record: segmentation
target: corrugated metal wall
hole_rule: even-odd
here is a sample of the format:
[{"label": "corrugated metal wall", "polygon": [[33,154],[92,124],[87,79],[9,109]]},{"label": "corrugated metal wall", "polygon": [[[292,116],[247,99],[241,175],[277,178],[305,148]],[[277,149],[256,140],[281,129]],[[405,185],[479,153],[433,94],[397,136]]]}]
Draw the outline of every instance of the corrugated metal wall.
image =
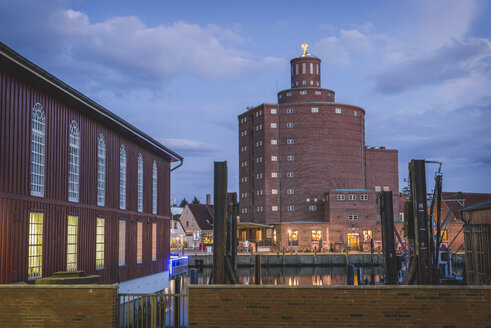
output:
[{"label": "corrugated metal wall", "polygon": [[[67,214],[79,215],[79,249],[78,266],[89,274],[100,274],[103,283],[122,281],[164,270],[169,251],[170,181],[170,161],[140,146],[137,140],[132,140],[88,117],[91,113],[85,108],[74,109],[56,98],[48,95],[49,90],[41,91],[0,71],[0,258],[0,283],[27,280],[27,243],[29,211],[44,211],[43,277],[66,269],[66,246]],[[45,198],[30,197],[30,165],[31,111],[37,101],[44,107],[46,119]],[[80,203],[68,203],[68,140],[69,126],[72,119],[79,123],[81,138],[80,180]],[[97,207],[97,136],[102,133],[106,143],[106,207]],[[95,272],[95,238],[96,220],[97,216],[106,218],[105,269]],[[119,211],[119,153],[121,144],[125,145],[127,153],[127,211]],[[121,217],[128,220],[126,250],[128,264],[124,267],[118,267],[118,221]],[[144,213],[137,213],[137,156],[141,151],[144,162]],[[136,265],[136,220],[144,220],[144,263]],[[152,169],[153,159],[158,165],[158,215],[152,215]],[[158,262],[151,262],[151,223],[158,221]]]}]

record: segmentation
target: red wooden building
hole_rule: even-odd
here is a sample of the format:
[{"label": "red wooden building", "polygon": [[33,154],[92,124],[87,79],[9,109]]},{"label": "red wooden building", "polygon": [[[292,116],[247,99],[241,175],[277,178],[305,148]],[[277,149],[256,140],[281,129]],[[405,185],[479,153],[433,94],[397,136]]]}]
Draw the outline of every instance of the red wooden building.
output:
[{"label": "red wooden building", "polygon": [[170,212],[170,180],[171,162],[182,161],[182,157],[88,98],[0,43],[0,283],[29,282],[41,277],[46,277],[57,271],[84,270],[86,274],[99,274],[101,283],[115,283],[166,272],[169,253]]}]

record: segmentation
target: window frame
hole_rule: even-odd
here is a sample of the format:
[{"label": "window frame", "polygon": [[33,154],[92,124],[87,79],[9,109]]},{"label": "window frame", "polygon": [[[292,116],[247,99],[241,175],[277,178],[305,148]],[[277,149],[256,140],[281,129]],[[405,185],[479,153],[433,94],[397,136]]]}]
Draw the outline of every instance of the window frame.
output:
[{"label": "window frame", "polygon": [[105,139],[103,134],[99,134],[97,144],[97,206],[105,206],[106,177],[106,150]]},{"label": "window frame", "polygon": [[68,166],[68,201],[78,203],[80,200],[80,181],[81,163],[80,159],[81,155],[81,143],[80,130],[77,121],[73,120],[70,124],[69,131],[69,143]]},{"label": "window frame", "polygon": [[124,144],[123,143],[120,147],[120,159],[119,166],[120,170],[119,183],[120,186],[119,191],[119,208],[123,210],[126,210],[127,200],[126,190],[127,184],[127,156],[126,149]]},{"label": "window frame", "polygon": [[40,197],[44,197],[45,187],[45,164],[46,142],[46,113],[43,107],[40,103],[35,103],[32,109],[31,124],[31,156],[30,163],[31,161],[30,178],[30,192],[31,196]]},{"label": "window frame", "polygon": [[143,212],[143,176],[144,174],[143,169],[144,171],[143,162],[143,157],[141,153],[139,153],[137,160],[137,211],[141,213],[142,212]]},{"label": "window frame", "polygon": [[105,218],[101,217],[97,217],[96,220],[96,270],[100,270],[104,269],[105,265],[104,266],[105,258]]}]

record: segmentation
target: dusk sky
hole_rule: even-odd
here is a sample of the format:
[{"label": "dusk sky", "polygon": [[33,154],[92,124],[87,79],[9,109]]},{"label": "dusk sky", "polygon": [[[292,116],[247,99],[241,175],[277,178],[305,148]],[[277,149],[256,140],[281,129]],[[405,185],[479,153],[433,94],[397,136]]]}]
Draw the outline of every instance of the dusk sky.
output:
[{"label": "dusk sky", "polygon": [[234,1],[138,1],[108,0],[100,1],[0,0],[0,41],[39,66],[185,157],[184,165],[172,173],[171,197],[177,199],[197,197],[203,202],[207,193],[213,193],[213,161],[229,161],[229,191],[238,191],[238,129],[237,116],[249,106],[277,102],[276,92],[290,87],[289,59],[301,55],[301,42],[309,42],[309,52],[322,60],[322,87],[335,90],[337,102],[356,105],[365,109],[366,145],[399,149],[400,189],[406,185],[407,165],[412,158],[443,161],[443,187],[444,191],[491,192],[491,2],[487,1]]}]

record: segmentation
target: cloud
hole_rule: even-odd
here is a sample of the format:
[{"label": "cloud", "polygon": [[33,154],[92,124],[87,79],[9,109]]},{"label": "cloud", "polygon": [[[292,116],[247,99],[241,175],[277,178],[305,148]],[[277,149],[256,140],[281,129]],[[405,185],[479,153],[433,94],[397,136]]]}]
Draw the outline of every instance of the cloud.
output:
[{"label": "cloud", "polygon": [[205,143],[203,142],[189,139],[179,138],[161,138],[156,140],[160,141],[167,147],[177,152],[181,152],[190,155],[197,155],[205,153],[214,153],[220,151],[221,149],[219,146]]},{"label": "cloud", "polygon": [[491,56],[491,42],[486,39],[472,38],[464,41],[454,40],[433,52],[427,54],[423,54],[411,60],[401,62],[379,73],[375,77],[375,90],[384,94],[399,93],[412,88],[416,88],[428,85],[437,85],[449,80],[467,77],[476,71],[484,71],[488,70],[490,66],[488,60]]}]

